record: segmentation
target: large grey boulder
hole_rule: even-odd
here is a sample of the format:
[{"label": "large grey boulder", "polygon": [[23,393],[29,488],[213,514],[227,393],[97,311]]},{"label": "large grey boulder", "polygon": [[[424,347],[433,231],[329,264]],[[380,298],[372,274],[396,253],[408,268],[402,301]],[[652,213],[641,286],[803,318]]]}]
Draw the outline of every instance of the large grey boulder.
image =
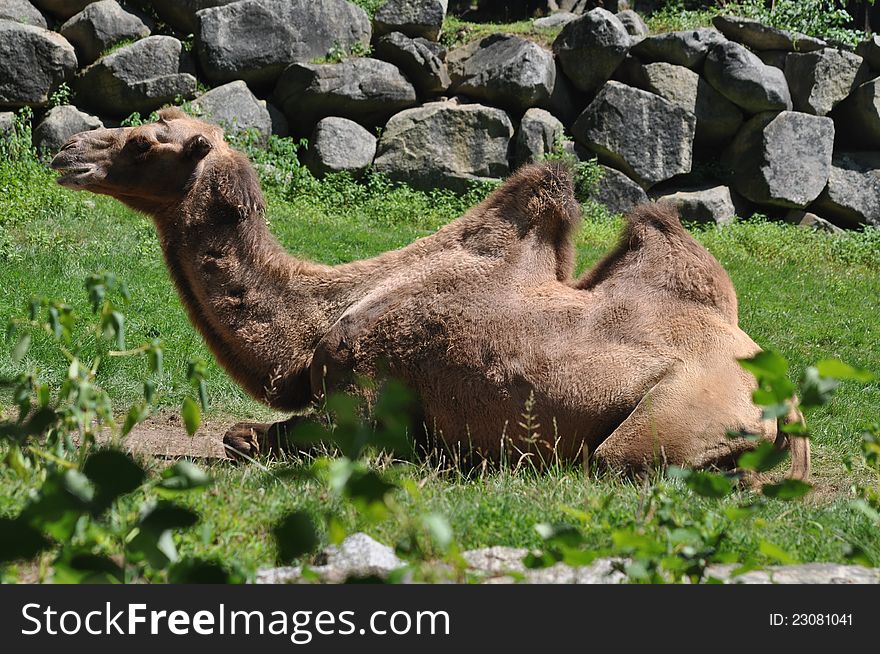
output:
[{"label": "large grey boulder", "polygon": [[578,19],[566,24],[553,44],[553,49],[564,72],[579,91],[589,94],[593,93],[607,81],[626,56],[631,43],[631,39],[625,28],[618,18],[605,9],[597,8],[586,13]]},{"label": "large grey boulder", "polygon": [[591,199],[603,205],[612,213],[625,214],[640,204],[650,201],[643,188],[620,171],[600,164],[602,175],[595,187],[590,194]]},{"label": "large grey boulder", "polygon": [[697,120],[695,136],[695,143],[702,145],[713,145],[729,141],[737,132],[743,121],[742,112],[695,72],[685,67],[662,62],[638,65],[632,72],[631,85],[653,93],[695,114]]},{"label": "large grey boulder", "polygon": [[348,172],[356,175],[361,173],[372,164],[377,148],[377,138],[367,130],[353,121],[338,117],[327,117],[318,122],[309,140],[309,150],[306,159],[306,164],[315,176],[322,177],[328,173],[341,172]]},{"label": "large grey boulder", "polygon": [[373,22],[375,34],[380,35],[395,32],[400,32],[412,38],[421,37],[434,41],[438,39],[448,6],[448,0],[389,0],[377,10]]},{"label": "large grey boulder", "polygon": [[165,104],[172,103],[179,97],[186,99],[192,98],[196,90],[196,78],[189,72],[191,65],[180,41],[172,36],[151,36],[119,49],[101,58],[82,72],[73,85],[77,103],[90,108],[100,114],[123,118],[134,112],[149,113]]},{"label": "large grey boulder", "polygon": [[727,15],[714,16],[712,21],[714,26],[729,39],[743,44],[756,51],[775,50],[806,52],[822,49],[827,44],[823,40],[765,25],[759,21],[750,18]]},{"label": "large grey boulder", "polygon": [[89,5],[62,25],[59,31],[76,48],[79,65],[82,67],[93,62],[107,49],[123,41],[140,39],[150,35],[150,29],[139,17],[125,10],[114,0],[103,0]]},{"label": "large grey boulder", "polygon": [[733,197],[729,188],[722,185],[707,185],[694,188],[687,188],[661,194],[656,196],[655,200],[669,202],[676,206],[683,221],[704,223],[723,224],[729,224],[736,219],[737,212]]},{"label": "large grey boulder", "polygon": [[262,145],[266,144],[272,132],[272,120],[265,102],[257,99],[243,81],[236,81],[213,89],[197,97],[191,104],[194,113],[202,119],[220,125],[229,132],[250,131],[257,135],[257,142]]},{"label": "large grey boulder", "polygon": [[835,113],[835,121],[841,134],[854,146],[860,148],[880,148],[880,76],[860,85],[843,101],[839,104]]},{"label": "large grey boulder", "polygon": [[792,103],[787,82],[784,73],[777,68],[765,65],[757,56],[740,44],[728,41],[715,46],[706,58],[704,74],[708,82],[718,91],[732,102],[751,114],[767,111],[792,109]]},{"label": "large grey boulder", "polygon": [[43,151],[54,154],[63,146],[70,137],[78,133],[104,127],[102,121],[96,117],[80,111],[72,105],[60,105],[49,110],[33,131],[33,144],[38,151]]},{"label": "large grey boulder", "polygon": [[406,183],[417,189],[426,190],[445,188],[464,193],[473,182],[498,180],[509,173],[508,151],[513,132],[513,126],[505,111],[477,104],[461,104],[453,101],[431,103],[401,112],[390,119],[381,136],[373,169],[389,176],[392,180]]},{"label": "large grey boulder", "polygon": [[447,90],[451,83],[447,65],[430,45],[430,42],[422,38],[411,39],[399,32],[393,32],[378,39],[374,47],[374,57],[390,63],[399,68],[413,85],[422,98],[440,94]]},{"label": "large grey boulder", "polygon": [[255,87],[267,88],[274,84],[287,66],[295,62],[307,62],[324,57],[336,46],[348,51],[357,44],[368,46],[372,32],[369,19],[363,9],[344,0],[241,0],[231,4],[197,11],[196,52],[205,75],[212,84],[219,84],[240,79]]},{"label": "large grey boulder", "polygon": [[27,24],[45,29],[48,27],[45,19],[41,13],[27,0],[0,0],[0,19],[10,20],[16,22]]},{"label": "large grey boulder", "polygon": [[618,18],[632,38],[633,43],[634,43],[648,36],[649,32],[648,26],[639,14],[631,9],[627,9],[617,13],[616,16]]},{"label": "large grey boulder", "polygon": [[275,88],[274,97],[287,117],[293,132],[308,134],[316,122],[325,116],[334,115],[349,118],[364,125],[377,126],[382,124],[393,114],[416,103],[417,97],[415,89],[396,67],[386,62],[370,58],[355,58],[336,64],[294,64],[287,68]]},{"label": "large grey boulder", "polygon": [[25,106],[42,107],[48,104],[50,95],[62,82],[71,77],[77,66],[77,60],[73,46],[62,35],[34,26],[0,19],[0,108],[6,107],[17,108]]},{"label": "large grey boulder", "polygon": [[517,165],[521,165],[538,161],[542,159],[553,150],[555,145],[564,136],[564,125],[548,111],[538,108],[531,108],[524,114],[516,133],[514,147],[514,160]]},{"label": "large grey boulder", "polygon": [[231,4],[239,0],[150,0],[150,4],[160,19],[170,25],[183,34],[192,34],[196,32],[198,25],[197,12],[204,9]]},{"label": "large grey boulder", "polygon": [[659,34],[645,38],[632,47],[632,54],[645,62],[665,62],[683,66],[694,69],[699,67],[706,58],[710,50],[716,45],[727,40],[716,30],[709,28],[697,29]]},{"label": "large grey boulder", "polygon": [[791,94],[794,110],[824,116],[848,96],[857,85],[864,81],[868,74],[867,66],[861,57],[849,52],[831,49],[806,53],[791,53],[786,57],[785,74]]},{"label": "large grey boulder", "polygon": [[535,43],[514,35],[494,34],[452,51],[447,56],[447,64],[451,81],[450,91],[517,112],[522,112],[531,107],[546,105],[549,101],[556,82],[556,66],[551,53]]},{"label": "large grey boulder", "polygon": [[40,9],[61,20],[66,20],[83,9],[94,0],[32,0],[33,4]]},{"label": "large grey boulder", "polygon": [[731,172],[730,183],[742,196],[758,204],[796,208],[803,208],[815,200],[825,187],[830,175],[834,140],[834,125],[832,119],[790,111],[778,113],[767,112],[756,115],[746,123],[722,155],[721,164]]},{"label": "large grey boulder", "polygon": [[831,170],[827,186],[811,207],[823,216],[844,227],[856,227],[860,225],[880,225],[880,171],[875,167],[877,162],[868,162],[858,153],[841,153],[833,157]]},{"label": "large grey boulder", "polygon": [[647,188],[659,182],[690,171],[692,160],[692,151],[696,122],[694,114],[652,93],[630,87],[615,81],[609,81],[574,124],[571,131],[576,140],[597,154],[601,161],[608,162]]}]

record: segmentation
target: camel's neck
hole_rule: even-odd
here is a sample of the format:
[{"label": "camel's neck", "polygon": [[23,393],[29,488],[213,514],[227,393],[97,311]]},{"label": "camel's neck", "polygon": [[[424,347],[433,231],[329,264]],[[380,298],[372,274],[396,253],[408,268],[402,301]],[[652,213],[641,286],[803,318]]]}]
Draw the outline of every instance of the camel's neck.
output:
[{"label": "camel's neck", "polygon": [[[382,273],[383,261],[357,269],[357,274],[296,259],[285,252],[269,233],[259,207],[263,202],[232,204],[202,189],[200,202],[184,201],[171,216],[156,217],[160,238],[169,269],[190,317],[201,333],[220,364],[254,397],[278,409],[289,410],[301,407],[310,401],[309,366],[317,343],[346,309]],[[244,216],[237,216],[230,208],[239,209],[245,206]]]}]

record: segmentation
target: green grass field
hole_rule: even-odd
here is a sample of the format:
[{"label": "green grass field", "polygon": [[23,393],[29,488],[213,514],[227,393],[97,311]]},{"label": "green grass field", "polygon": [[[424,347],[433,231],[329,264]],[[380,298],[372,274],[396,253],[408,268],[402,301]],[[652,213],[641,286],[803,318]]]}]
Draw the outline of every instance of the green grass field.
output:
[{"label": "green grass field", "polygon": [[[276,552],[269,528],[282,514],[301,507],[318,516],[332,506],[340,511],[347,531],[363,529],[385,542],[394,543],[405,533],[407,518],[434,511],[446,515],[462,549],[492,545],[537,546],[536,523],[568,520],[566,508],[592,507],[581,529],[589,547],[608,548],[613,531],[631,523],[647,488],[636,482],[587,475],[576,467],[545,471],[500,469],[465,475],[426,463],[380,464],[392,477],[415,482],[421,490],[417,496],[400,494],[398,511],[384,521],[368,522],[316,483],[277,473],[287,466],[269,461],[266,466],[211,464],[215,486],[183,501],[202,514],[201,524],[179,536],[180,553],[237,561],[247,572],[275,563]],[[222,422],[273,415],[244,395],[217,366],[185,315],[167,274],[151,223],[112,200],[66,191],[54,185],[54,173],[26,158],[0,162],[0,324],[25,313],[31,296],[45,296],[70,302],[81,316],[90,313],[82,281],[90,272],[112,271],[128,284],[133,299],[125,309],[129,346],[160,337],[165,344],[165,369],[158,386],[163,410],[174,412],[190,389],[184,373],[189,357],[202,356],[208,363],[209,421]],[[791,363],[795,377],[814,361],[829,357],[880,372],[880,231],[829,236],[786,225],[753,220],[722,227],[695,228],[696,237],[726,266],[739,292],[741,325],[760,345],[780,351]],[[442,193],[426,195],[373,180],[364,186],[343,179],[317,183],[281,154],[271,161],[277,167],[264,176],[272,231],[292,253],[330,264],[366,257],[404,245],[455,218],[480,197],[479,190],[465,199]],[[770,500],[749,520],[737,521],[723,547],[740,559],[752,556],[765,563],[775,560],[758,550],[761,542],[772,542],[798,561],[844,561],[849,547],[856,545],[874,565],[880,565],[880,542],[876,525],[851,507],[851,484],[867,478],[863,464],[848,472],[844,462],[857,454],[862,425],[880,418],[880,382],[865,386],[843,385],[835,399],[812,415],[815,490],[794,503]],[[0,340],[0,379],[32,367],[48,379],[62,379],[67,365],[50,338],[37,338],[22,364],[12,363],[12,339]],[[107,360],[100,377],[120,412],[140,396],[145,362],[135,358]],[[579,272],[612,246],[620,225],[619,220],[590,211],[579,233]],[[686,522],[749,500],[750,493],[742,490],[720,501],[696,497],[676,481],[660,480],[669,487],[675,509]],[[12,516],[26,500],[30,485],[7,466],[0,466],[0,516]],[[136,509],[124,503],[115,509],[121,519]],[[9,395],[0,395],[0,414],[11,409]]]}]

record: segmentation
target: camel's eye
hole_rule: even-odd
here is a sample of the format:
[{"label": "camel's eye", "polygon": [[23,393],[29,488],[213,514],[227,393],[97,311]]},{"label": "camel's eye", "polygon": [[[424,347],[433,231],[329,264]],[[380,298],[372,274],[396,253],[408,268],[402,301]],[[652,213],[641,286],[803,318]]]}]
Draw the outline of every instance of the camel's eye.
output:
[{"label": "camel's eye", "polygon": [[137,153],[140,154],[146,153],[152,146],[151,140],[145,137],[141,136],[135,138],[130,141],[132,149]]}]

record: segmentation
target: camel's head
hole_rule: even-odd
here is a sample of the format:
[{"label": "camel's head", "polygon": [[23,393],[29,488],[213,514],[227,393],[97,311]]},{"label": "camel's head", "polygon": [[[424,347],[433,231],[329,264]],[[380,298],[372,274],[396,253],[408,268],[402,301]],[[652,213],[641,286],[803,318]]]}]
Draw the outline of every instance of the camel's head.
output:
[{"label": "camel's head", "polygon": [[179,201],[185,196],[194,176],[210,157],[227,155],[231,151],[224,141],[222,130],[215,126],[190,118],[178,109],[163,109],[157,122],[134,127],[94,130],[77,134],[69,140],[51,162],[51,167],[61,173],[57,183],[68,188],[109,195],[135,208],[152,213]]}]

